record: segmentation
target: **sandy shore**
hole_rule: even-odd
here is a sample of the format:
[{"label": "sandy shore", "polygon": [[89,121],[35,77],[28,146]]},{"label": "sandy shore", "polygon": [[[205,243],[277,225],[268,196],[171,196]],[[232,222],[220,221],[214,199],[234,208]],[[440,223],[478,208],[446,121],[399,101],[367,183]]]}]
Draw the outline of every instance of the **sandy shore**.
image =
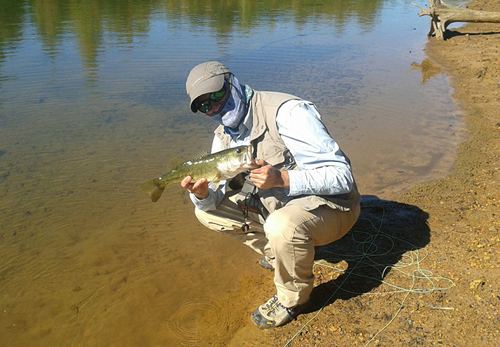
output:
[{"label": "sandy shore", "polygon": [[[454,89],[454,97],[465,111],[468,140],[461,144],[452,174],[446,179],[417,187],[401,198],[402,202],[417,205],[429,214],[429,225],[433,234],[428,250],[436,260],[444,255],[453,255],[453,260],[440,263],[439,271],[453,278],[455,287],[446,292],[446,306],[452,306],[455,310],[436,313],[431,319],[437,328],[434,332],[435,336],[442,335],[442,344],[449,346],[500,346],[500,277],[500,94],[500,24],[492,24],[468,24],[460,29],[452,30],[447,41],[429,40],[426,51],[429,58],[444,67],[443,71],[449,75]],[[500,12],[500,2],[492,0],[478,0],[466,6],[476,10]]]}]

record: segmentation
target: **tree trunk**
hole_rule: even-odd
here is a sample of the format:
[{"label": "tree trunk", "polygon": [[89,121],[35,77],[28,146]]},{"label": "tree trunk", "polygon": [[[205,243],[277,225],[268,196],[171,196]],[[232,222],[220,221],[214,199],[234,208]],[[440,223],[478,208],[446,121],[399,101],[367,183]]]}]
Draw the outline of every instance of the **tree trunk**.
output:
[{"label": "tree trunk", "polygon": [[425,9],[415,4],[411,4],[420,8],[422,12],[418,13],[421,16],[429,15],[431,18],[431,28],[427,36],[432,36],[434,33],[438,39],[444,40],[444,33],[446,30],[448,25],[455,22],[493,23],[500,23],[500,12],[489,12],[466,9],[448,5],[441,0],[429,0],[430,5],[430,9]]}]

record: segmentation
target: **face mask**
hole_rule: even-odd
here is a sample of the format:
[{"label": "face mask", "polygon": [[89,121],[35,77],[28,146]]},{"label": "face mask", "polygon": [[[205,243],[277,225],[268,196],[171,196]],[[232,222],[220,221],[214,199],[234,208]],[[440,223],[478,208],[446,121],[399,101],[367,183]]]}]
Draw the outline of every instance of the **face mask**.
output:
[{"label": "face mask", "polygon": [[244,90],[237,79],[233,74],[232,77],[232,81],[228,83],[231,93],[228,98],[222,110],[216,115],[212,117],[212,119],[228,128],[236,129],[240,124],[244,118],[246,114],[247,110],[247,106],[244,101],[245,97]]}]

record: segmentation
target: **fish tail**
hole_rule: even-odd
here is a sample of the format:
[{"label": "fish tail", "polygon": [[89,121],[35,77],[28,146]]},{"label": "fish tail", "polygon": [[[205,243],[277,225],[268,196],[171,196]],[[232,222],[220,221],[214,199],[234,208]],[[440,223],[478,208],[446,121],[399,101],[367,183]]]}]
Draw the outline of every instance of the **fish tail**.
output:
[{"label": "fish tail", "polygon": [[158,178],[155,178],[155,179],[139,184],[138,187],[140,190],[149,194],[151,198],[152,202],[157,202],[160,198],[165,188],[165,186],[160,185],[160,182]]}]

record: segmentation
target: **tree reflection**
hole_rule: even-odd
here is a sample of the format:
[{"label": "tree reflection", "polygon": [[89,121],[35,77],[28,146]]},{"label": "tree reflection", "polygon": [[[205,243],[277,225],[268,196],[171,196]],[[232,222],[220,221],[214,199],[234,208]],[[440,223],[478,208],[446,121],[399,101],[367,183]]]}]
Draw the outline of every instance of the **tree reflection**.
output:
[{"label": "tree reflection", "polygon": [[14,42],[21,40],[23,21],[30,17],[42,40],[45,51],[55,55],[65,35],[75,34],[83,65],[88,72],[97,71],[97,59],[103,44],[103,38],[108,35],[119,44],[130,44],[136,35],[143,35],[148,32],[151,21],[155,15],[163,16],[171,26],[188,25],[188,29],[214,31],[220,44],[227,44],[235,33],[249,33],[252,29],[266,27],[272,28],[279,23],[291,23],[297,26],[324,21],[330,22],[341,32],[347,21],[355,20],[362,30],[370,30],[376,22],[375,18],[383,3],[391,0],[338,0],[319,2],[315,0],[244,0],[236,1],[202,0],[32,0],[22,1],[0,0],[0,65],[7,48]]},{"label": "tree reflection", "polygon": [[[7,54],[14,49],[17,43],[22,40],[22,21],[26,11],[22,1],[14,2],[11,0],[0,0],[0,70],[2,66]],[[0,75],[0,89],[2,80],[5,78],[1,72]]]}]

